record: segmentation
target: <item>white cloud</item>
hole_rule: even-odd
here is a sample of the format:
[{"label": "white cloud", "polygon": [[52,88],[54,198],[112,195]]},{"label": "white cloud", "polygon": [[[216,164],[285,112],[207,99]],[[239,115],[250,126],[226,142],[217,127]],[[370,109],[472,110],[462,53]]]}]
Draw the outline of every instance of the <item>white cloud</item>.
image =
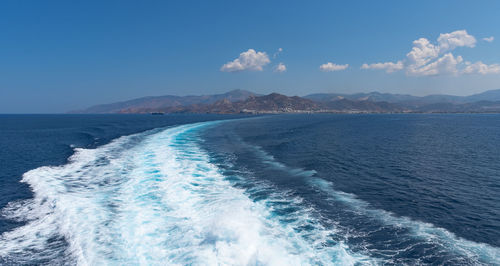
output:
[{"label": "white cloud", "polygon": [[491,42],[490,43],[494,41],[494,36],[492,36],[483,38],[481,39],[487,42]]},{"label": "white cloud", "polygon": [[438,57],[439,53],[439,48],[429,42],[429,40],[425,38],[420,38],[420,39],[413,41],[413,46],[411,51],[407,55],[407,64],[411,68],[418,68],[427,64],[434,58]]},{"label": "white cloud", "polygon": [[340,65],[333,63],[329,62],[325,64],[323,64],[319,67],[321,71],[325,72],[340,71],[347,69],[349,65],[348,64]]},{"label": "white cloud", "polygon": [[287,68],[285,67],[287,66],[282,63],[279,63],[276,67],[275,65],[274,72],[276,72],[281,73],[286,72]]},{"label": "white cloud", "polygon": [[223,65],[220,70],[224,72],[236,72],[248,70],[255,71],[262,71],[264,66],[270,63],[270,60],[268,56],[265,52],[257,52],[253,49],[249,49],[249,50],[240,54],[238,58],[234,60]]},{"label": "white cloud", "polygon": [[380,70],[381,69],[385,69],[387,73],[390,73],[401,70],[404,66],[402,61],[398,61],[397,63],[389,62],[382,63],[378,63],[366,64],[366,63],[361,66],[361,69],[376,69]]},{"label": "white cloud", "polygon": [[407,70],[408,73],[415,76],[425,76],[443,74],[458,74],[457,65],[460,64],[464,59],[460,56],[455,57],[452,53],[448,53],[430,63],[421,66],[416,68],[410,67]]},{"label": "white cloud", "polygon": [[457,47],[468,47],[472,48],[475,47],[476,41],[475,37],[471,35],[468,34],[466,30],[458,30],[460,31],[455,31],[451,33],[447,33],[441,34],[440,35],[437,40],[439,45],[440,52],[444,52],[452,50],[456,48]]},{"label": "white cloud", "polygon": [[465,63],[466,65],[465,69],[462,72],[465,74],[493,74],[499,74],[500,72],[500,65],[498,64],[493,64],[489,65],[485,64],[480,61],[479,61],[475,63],[467,62]]},{"label": "white cloud", "polygon": [[414,76],[424,76],[446,74],[457,75],[463,73],[477,73],[482,74],[499,73],[497,70],[498,64],[486,65],[480,62],[474,63],[467,63],[464,69],[463,57],[459,56],[455,56],[450,52],[459,47],[475,47],[477,41],[475,37],[468,34],[466,30],[459,30],[453,32],[440,34],[435,44],[431,43],[427,38],[420,38],[412,42],[413,46],[410,52],[406,54],[406,60],[395,63],[388,62],[369,64],[363,64],[361,69],[385,69],[387,73],[404,70],[407,75]]}]

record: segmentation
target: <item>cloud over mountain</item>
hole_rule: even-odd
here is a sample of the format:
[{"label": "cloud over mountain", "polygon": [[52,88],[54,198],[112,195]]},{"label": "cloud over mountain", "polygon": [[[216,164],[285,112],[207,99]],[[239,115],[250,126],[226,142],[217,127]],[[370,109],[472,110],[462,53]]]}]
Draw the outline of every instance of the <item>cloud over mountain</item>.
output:
[{"label": "cloud over mountain", "polygon": [[264,66],[270,63],[270,60],[268,56],[265,52],[258,52],[253,49],[249,49],[249,50],[240,54],[238,58],[223,65],[220,70],[224,72],[236,72],[248,70],[251,71],[262,71]]},{"label": "cloud over mountain", "polygon": [[462,72],[465,74],[471,74],[475,73],[484,74],[499,74],[500,72],[500,65],[498,64],[493,64],[489,65],[485,64],[480,61],[479,61],[475,63],[467,62],[465,63],[466,65],[465,69]]},{"label": "cloud over mountain", "polygon": [[345,64],[341,65],[330,62],[323,64],[319,67],[321,71],[325,72],[340,71],[344,70],[348,68],[349,64]]},{"label": "cloud over mountain", "polygon": [[494,36],[492,36],[483,38],[481,39],[487,42],[491,42],[490,43],[494,41]]},{"label": "cloud over mountain", "polygon": [[447,74],[456,75],[464,73],[469,74],[485,74],[500,73],[497,69],[498,65],[496,64],[489,65],[485,64],[480,61],[474,63],[466,62],[465,64],[461,55],[456,56],[451,52],[459,47],[466,47],[471,48],[475,47],[477,41],[475,37],[467,33],[467,30],[460,30],[449,33],[441,33],[434,44],[426,38],[420,38],[414,41],[411,51],[406,54],[406,59],[398,62],[386,62],[367,64],[362,65],[361,69],[384,69],[388,73],[404,70],[407,75],[412,76],[425,76]]},{"label": "cloud over mountain", "polygon": [[380,63],[366,64],[366,63],[361,66],[361,69],[381,69],[386,70],[387,73],[391,73],[403,69],[404,66],[402,61],[399,61],[395,63],[391,62]]},{"label": "cloud over mountain", "polygon": [[275,65],[274,72],[276,72],[281,73],[286,72],[287,68],[285,67],[287,66],[282,63],[279,63],[276,67]]}]

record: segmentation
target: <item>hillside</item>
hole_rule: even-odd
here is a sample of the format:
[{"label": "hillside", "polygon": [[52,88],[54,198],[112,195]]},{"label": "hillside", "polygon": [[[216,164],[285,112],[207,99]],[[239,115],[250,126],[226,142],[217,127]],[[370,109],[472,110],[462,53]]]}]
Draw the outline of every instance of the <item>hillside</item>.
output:
[{"label": "hillside", "polygon": [[256,114],[273,113],[300,113],[323,112],[348,113],[357,112],[398,112],[403,110],[392,104],[384,102],[356,101],[344,99],[336,101],[326,102],[317,102],[304,98],[296,96],[288,96],[276,93],[271,94],[262,96],[251,96],[243,101],[231,101],[228,99],[223,99],[211,104],[196,104],[188,106],[177,106],[162,108],[151,108],[135,110],[140,113],[156,112],[173,113],[216,113],[220,114],[243,113],[252,113]]},{"label": "hillside", "polygon": [[328,102],[343,99],[347,99],[357,101],[363,101],[386,102],[396,104],[403,108],[410,109],[418,109],[418,108],[426,105],[444,103],[451,103],[452,105],[470,103],[482,101],[500,101],[500,89],[498,90],[491,90],[480,93],[467,96],[460,96],[440,94],[436,94],[424,96],[416,96],[404,94],[396,94],[375,92],[350,94],[324,93],[312,94],[304,96],[305,98],[320,102]]},{"label": "hillside", "polygon": [[72,111],[71,113],[140,113],[149,110],[151,111],[163,109],[173,109],[200,104],[211,104],[217,101],[224,99],[231,101],[241,101],[247,99],[248,97],[258,95],[251,92],[243,90],[234,90],[223,94],[208,95],[194,96],[196,95],[185,96],[177,96],[171,95],[146,97],[120,102],[93,106],[83,110]]},{"label": "hillside", "polygon": [[301,113],[308,112],[355,113],[385,113],[416,112],[420,113],[473,112],[500,112],[500,90],[494,90],[468,96],[438,95],[419,96],[373,92],[367,93],[345,94],[328,93],[307,95],[303,97],[295,96],[288,96],[276,93],[262,96],[248,91],[240,90],[234,90],[223,94],[192,96],[168,96],[147,97],[121,102],[94,106],[84,110],[73,112],[74,113],[149,113],[153,112],[172,113],[217,113],[221,114],[242,113]]}]

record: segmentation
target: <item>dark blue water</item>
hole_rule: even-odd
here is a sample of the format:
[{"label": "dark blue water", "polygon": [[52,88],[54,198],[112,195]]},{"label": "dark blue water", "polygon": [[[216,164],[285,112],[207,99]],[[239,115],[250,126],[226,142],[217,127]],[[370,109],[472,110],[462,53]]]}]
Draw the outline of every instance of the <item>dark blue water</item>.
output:
[{"label": "dark blue water", "polygon": [[229,264],[274,265],[335,264],[339,265],[376,264],[442,264],[455,265],[500,264],[500,115],[288,115],[255,117],[217,122],[191,123],[221,119],[220,116],[194,115],[167,116],[0,116],[0,169],[2,219],[0,225],[0,263],[109,264]]},{"label": "dark blue water", "polygon": [[[446,250],[446,246],[456,245],[455,240],[445,239],[428,241],[431,236],[441,234],[438,228],[442,228],[458,237],[479,243],[486,243],[494,247],[500,248],[500,116],[496,115],[301,115],[272,117],[232,123],[207,133],[215,145],[207,147],[213,152],[221,154],[221,158],[230,156],[234,165],[228,170],[247,169],[249,176],[270,182],[281,189],[289,190],[305,199],[325,217],[344,231],[346,242],[352,247],[403,263],[475,263],[474,259],[453,250]],[[426,223],[433,228],[426,228],[422,223]],[[466,244],[456,249],[467,249]]]}]

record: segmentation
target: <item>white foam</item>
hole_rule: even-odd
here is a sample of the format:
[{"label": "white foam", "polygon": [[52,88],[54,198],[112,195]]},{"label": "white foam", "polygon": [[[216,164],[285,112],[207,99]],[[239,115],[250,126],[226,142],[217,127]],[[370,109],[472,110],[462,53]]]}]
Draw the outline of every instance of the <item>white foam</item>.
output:
[{"label": "white foam", "polygon": [[[299,211],[293,223],[283,223],[272,214],[271,200],[295,201],[278,193],[267,201],[254,202],[247,197],[244,190],[233,187],[224,177],[216,166],[210,163],[208,155],[196,145],[196,131],[214,123],[209,122],[170,128],[152,135],[143,134],[120,138],[96,149],[77,149],[67,165],[56,167],[42,167],[26,173],[22,180],[31,186],[35,199],[11,204],[4,210],[4,214],[15,219],[28,221],[26,225],[19,227],[0,236],[0,258],[10,261],[25,263],[36,262],[61,263],[61,255],[66,255],[72,260],[63,262],[84,265],[106,264],[117,265],[128,264],[155,265],[159,264],[232,265],[280,265],[329,264],[352,265],[357,262],[367,263],[374,262],[365,256],[353,253],[341,242],[334,245],[325,245],[332,230],[323,228],[310,214],[306,208]],[[313,225],[312,233],[316,237],[308,237],[296,227],[304,224]],[[46,248],[56,239],[63,237],[68,245]]]},{"label": "white foam", "polygon": [[355,195],[335,190],[332,183],[320,178],[313,178],[309,180],[312,185],[317,187],[326,192],[336,200],[347,203],[349,207],[362,214],[376,219],[387,225],[398,227],[406,228],[410,230],[413,236],[430,243],[436,244],[445,250],[464,256],[477,264],[481,264],[485,262],[495,264],[500,264],[500,249],[489,245],[485,243],[479,243],[462,238],[443,228],[438,227],[430,223],[426,223],[421,221],[416,221],[404,216],[397,216],[388,211],[372,208],[370,204],[356,197]]}]

